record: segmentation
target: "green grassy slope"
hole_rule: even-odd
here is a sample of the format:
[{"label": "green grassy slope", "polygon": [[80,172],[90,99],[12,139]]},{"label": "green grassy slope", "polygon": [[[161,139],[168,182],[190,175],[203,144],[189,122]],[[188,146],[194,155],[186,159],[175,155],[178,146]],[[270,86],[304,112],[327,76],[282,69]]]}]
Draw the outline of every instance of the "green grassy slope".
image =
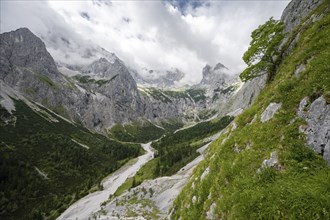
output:
[{"label": "green grassy slope", "polygon": [[[16,110],[11,117],[8,112],[1,107],[0,112],[1,119],[0,130],[0,219],[40,219],[44,216],[48,216],[53,219],[66,209],[68,205],[89,192],[92,187],[96,188],[101,179],[119,167],[130,158],[138,156],[142,150],[139,145],[129,144],[123,144],[109,139],[99,134],[95,134],[77,124],[72,124],[62,119],[46,109],[40,106],[41,111],[37,113],[22,101],[15,101]],[[49,122],[50,117],[59,122]],[[8,125],[3,122],[10,118]],[[88,149],[78,143],[88,146]],[[46,177],[37,171],[45,173]]]},{"label": "green grassy slope", "polygon": [[[307,96],[312,101],[322,95],[330,102],[330,12],[329,2],[325,1],[313,14],[317,16],[323,13],[324,15],[320,20],[300,25],[292,34],[300,33],[300,37],[296,46],[290,54],[282,60],[274,80],[265,87],[253,105],[235,120],[238,127],[223,135],[212,145],[207,157],[195,170],[191,179],[174,203],[174,219],[206,219],[211,206],[214,212],[214,219],[330,219],[330,170],[321,156],[314,153],[305,143],[305,135],[298,132],[298,127],[306,122],[297,118],[296,114],[300,100]],[[260,115],[271,102],[282,102],[282,108],[271,120],[265,123],[260,123]],[[267,168],[258,174],[257,170],[261,167],[262,162],[270,157],[270,153],[275,151],[278,153],[279,165],[274,168]],[[294,71],[299,64],[304,64],[306,68],[299,77],[294,76]],[[200,178],[208,166],[211,171],[204,179]],[[249,124],[256,114],[257,120],[253,124]]]},{"label": "green grassy slope", "polygon": [[165,132],[165,130],[160,127],[158,127],[146,120],[139,120],[141,121],[137,121],[127,124],[117,124],[107,131],[109,136],[110,137],[120,141],[129,142],[146,143],[150,141],[155,140],[161,137]]},{"label": "green grassy slope", "polygon": [[233,119],[232,117],[226,116],[222,118],[209,121],[201,122],[189,128],[181,130],[175,133],[170,133],[165,136],[158,141],[153,143],[152,146],[158,151],[155,155],[156,159],[158,159],[157,169],[155,170],[156,176],[171,175],[175,173],[181,168],[188,163],[198,156],[196,150],[204,144],[202,141],[203,139],[212,135],[220,131],[228,125]]}]

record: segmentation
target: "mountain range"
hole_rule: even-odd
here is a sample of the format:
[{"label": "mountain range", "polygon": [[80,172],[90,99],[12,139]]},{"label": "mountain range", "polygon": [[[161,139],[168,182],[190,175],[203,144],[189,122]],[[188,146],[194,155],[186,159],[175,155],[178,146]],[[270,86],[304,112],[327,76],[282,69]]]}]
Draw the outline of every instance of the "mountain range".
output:
[{"label": "mountain range", "polygon": [[[70,64],[56,63],[41,40],[26,28],[1,34],[2,47],[0,52],[2,72],[0,78],[3,82],[31,100],[38,102],[70,120],[78,122],[89,128],[99,131],[110,128],[115,124],[131,122],[140,118],[153,121],[176,118],[183,121],[205,117],[196,115],[196,111],[203,110],[207,112],[213,112],[211,116],[218,112],[216,108],[236,93],[242,83],[223,65],[219,63],[213,68],[206,64],[203,70],[203,80],[198,84],[190,87],[180,88],[175,88],[175,83],[182,79],[184,73],[177,69],[162,71],[144,69],[149,73],[148,77],[144,77],[136,71],[129,67],[114,54],[101,49],[97,52],[103,56],[85,65],[80,64],[74,65]],[[257,96],[248,91],[241,91],[241,93],[249,93],[253,96]],[[253,90],[253,88],[242,87],[248,90]]]},{"label": "mountain range", "polygon": [[[165,70],[150,68],[137,69],[128,65],[115,54],[89,42],[73,42],[58,34],[56,39],[48,36],[37,36],[26,27],[0,34],[0,204],[0,216],[4,219],[61,219],[65,216],[78,216],[104,219],[111,218],[192,219],[329,219],[330,115],[329,41],[330,7],[328,0],[292,0],[283,12],[281,19],[284,38],[272,54],[276,71],[271,78],[267,71],[260,72],[259,76],[244,82],[223,63],[207,64],[200,71],[202,78],[200,82],[194,85],[181,84],[186,74],[176,67]],[[121,182],[110,195],[108,190],[115,184],[109,180]],[[62,57],[56,49],[62,47]],[[94,203],[90,200],[93,196],[98,197]]]}]

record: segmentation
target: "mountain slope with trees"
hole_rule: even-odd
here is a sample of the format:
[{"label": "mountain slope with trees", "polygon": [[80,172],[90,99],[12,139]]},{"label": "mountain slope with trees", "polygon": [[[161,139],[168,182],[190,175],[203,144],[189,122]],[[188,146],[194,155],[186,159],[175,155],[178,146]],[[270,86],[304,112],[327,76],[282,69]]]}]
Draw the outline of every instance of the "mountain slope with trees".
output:
[{"label": "mountain slope with trees", "polygon": [[10,113],[7,109],[0,107],[1,122],[0,127],[0,189],[0,202],[1,206],[0,215],[2,219],[42,219],[47,218],[54,219],[71,204],[78,199],[86,195],[92,190],[102,190],[101,181],[105,176],[117,169],[130,159],[140,155],[142,150],[138,144],[125,144],[111,140],[100,134],[93,133],[79,124],[72,123],[40,105],[18,99],[13,99],[15,109]]}]

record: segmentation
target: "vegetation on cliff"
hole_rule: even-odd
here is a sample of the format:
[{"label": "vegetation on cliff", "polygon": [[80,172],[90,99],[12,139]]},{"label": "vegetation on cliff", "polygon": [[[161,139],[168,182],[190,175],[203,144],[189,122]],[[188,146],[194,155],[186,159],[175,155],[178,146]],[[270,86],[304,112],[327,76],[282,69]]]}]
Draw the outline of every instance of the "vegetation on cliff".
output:
[{"label": "vegetation on cliff", "polygon": [[[305,97],[309,97],[311,102],[321,96],[328,97],[330,92],[330,68],[329,64],[330,56],[330,7],[327,0],[311,14],[301,22],[291,34],[283,47],[282,53],[292,49],[283,57],[273,80],[267,84],[254,104],[242,114],[235,119],[236,129],[232,128],[212,145],[206,158],[195,170],[190,181],[176,200],[173,207],[173,219],[281,219],[330,219],[330,171],[322,157],[311,150],[305,143],[305,135],[299,132],[299,126],[306,124],[296,116],[300,101]],[[260,121],[260,116],[271,102],[282,103],[282,107],[273,118],[264,123]],[[278,160],[274,166],[270,167],[262,166],[264,160],[268,160],[274,151],[278,156]],[[304,65],[305,69],[298,74],[294,74],[300,65]],[[209,171],[208,175],[202,175],[208,167]],[[292,47],[292,42],[296,39],[297,44]]]}]

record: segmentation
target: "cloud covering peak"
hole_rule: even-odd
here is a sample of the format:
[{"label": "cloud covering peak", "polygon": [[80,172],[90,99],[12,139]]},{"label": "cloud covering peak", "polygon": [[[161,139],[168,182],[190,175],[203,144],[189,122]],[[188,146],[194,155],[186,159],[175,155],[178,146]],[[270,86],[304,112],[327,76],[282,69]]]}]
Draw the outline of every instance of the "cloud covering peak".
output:
[{"label": "cloud covering peak", "polygon": [[22,27],[27,27],[45,41],[48,49],[57,61],[70,61],[74,63],[89,62],[94,50],[99,46],[114,53],[130,66],[139,70],[143,68],[164,70],[172,68],[178,68],[187,74],[183,80],[187,83],[196,83],[202,79],[202,68],[207,64],[213,65],[220,62],[236,73],[244,69],[245,65],[241,58],[249,44],[251,32],[271,17],[279,18],[288,1],[171,1],[109,1],[95,0],[93,1],[51,1],[47,2],[41,1],[1,1],[1,32],[10,31]]}]

